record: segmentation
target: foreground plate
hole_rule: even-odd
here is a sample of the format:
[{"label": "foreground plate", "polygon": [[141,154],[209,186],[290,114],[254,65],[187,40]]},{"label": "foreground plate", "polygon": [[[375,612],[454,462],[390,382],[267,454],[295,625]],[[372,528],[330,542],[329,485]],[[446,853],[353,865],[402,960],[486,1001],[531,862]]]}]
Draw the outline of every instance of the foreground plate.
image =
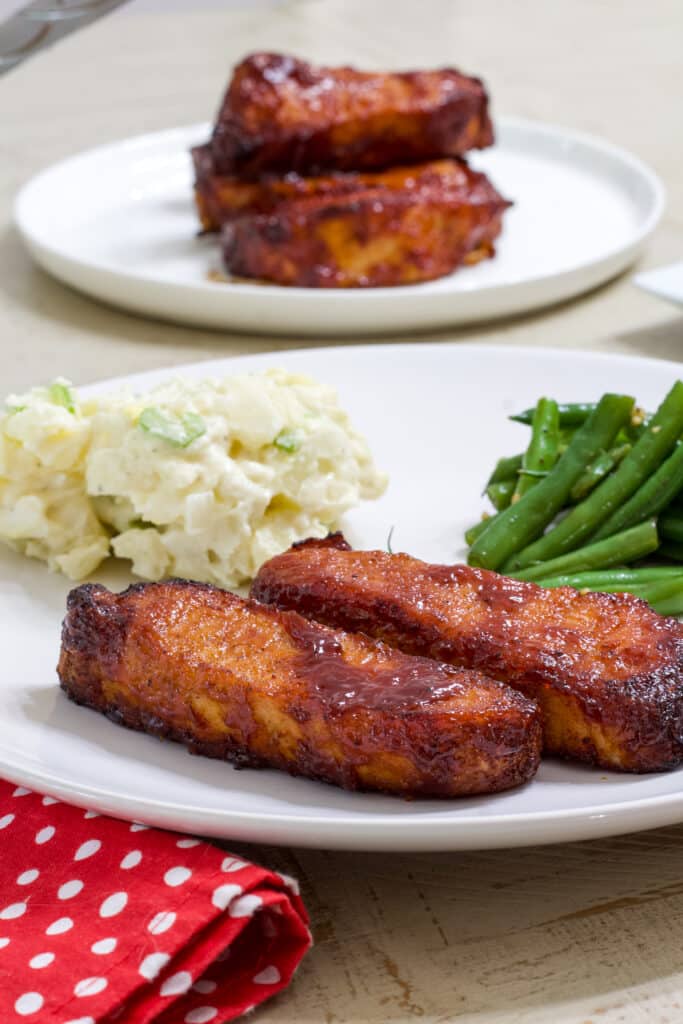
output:
[{"label": "foreground plate", "polygon": [[664,193],[657,177],[633,156],[602,141],[549,125],[502,117],[497,124],[497,146],[471,154],[471,164],[489,174],[502,193],[516,204],[507,214],[496,258],[428,284],[396,288],[337,290],[289,288],[238,281],[211,282],[209,274],[220,270],[220,255],[216,238],[197,238],[197,221],[192,201],[192,179],[188,148],[207,139],[209,125],[193,126],[140,137],[83,153],[38,175],[21,191],[16,204],[16,223],[36,261],[59,279],[93,296],[140,313],[174,321],[248,331],[305,335],[398,332],[483,320],[518,313],[569,298],[615,276],[634,260],[660,217]]},{"label": "foreground plate", "polygon": [[[69,583],[39,565],[0,549],[0,613],[3,665],[0,675],[0,775],[98,810],[180,830],[242,840],[370,850],[481,848],[546,843],[614,834],[683,820],[683,770],[652,776],[617,775],[546,760],[535,780],[526,787],[496,796],[447,801],[414,800],[351,793],[271,771],[236,771],[229,765],[190,755],[181,747],[122,729],[92,711],[74,706],[58,691],[55,674],[60,628]],[[681,370],[676,364],[659,361],[502,347],[424,344],[290,352],[196,364],[181,371],[191,377],[279,366],[313,375],[336,386],[355,423],[366,433],[379,465],[390,471],[391,481],[385,497],[350,514],[343,528],[358,547],[383,547],[393,525],[393,547],[431,560],[454,561],[463,558],[463,530],[482,512],[481,486],[496,457],[519,450],[528,436],[526,428],[505,420],[508,413],[531,405],[543,393],[561,400],[592,400],[608,389],[633,393],[645,407],[654,407]],[[146,387],[172,374],[168,370],[127,378],[130,385]],[[117,575],[97,574],[102,582],[123,588],[129,580],[120,567]]]}]

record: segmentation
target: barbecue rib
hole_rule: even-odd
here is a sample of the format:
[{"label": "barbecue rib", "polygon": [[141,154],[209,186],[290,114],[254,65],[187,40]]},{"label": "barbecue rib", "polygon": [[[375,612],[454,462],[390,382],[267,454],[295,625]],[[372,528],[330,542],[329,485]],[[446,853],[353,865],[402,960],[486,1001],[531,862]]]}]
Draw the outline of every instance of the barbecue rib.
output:
[{"label": "barbecue rib", "polygon": [[330,630],[292,613],[283,613],[210,586],[182,581],[134,585],[118,596],[97,585],[84,585],[70,592],[58,670],[62,687],[74,701],[90,706],[126,726],[182,742],[193,751],[249,767],[267,766],[346,787],[409,795],[450,796],[503,790],[528,780],[537,768],[541,742],[537,708],[521,695],[479,673],[463,672],[427,659],[411,657],[365,637]]},{"label": "barbecue rib", "polygon": [[488,97],[481,81],[451,69],[400,73],[363,73],[347,67],[316,67],[293,57],[271,53],[259,53],[248,56],[236,67],[218,115],[210,145],[216,171],[222,174],[238,174],[243,178],[256,178],[265,173],[315,173],[324,169],[359,170],[461,155],[472,148],[483,148],[493,143],[493,132],[488,113]]},{"label": "barbecue rib", "polygon": [[463,565],[430,565],[404,554],[352,550],[337,536],[326,542],[306,542],[263,565],[253,585],[252,596],[281,608],[290,608],[335,627],[361,631],[410,653],[481,671],[508,684],[538,702],[542,713],[545,752],[630,772],[662,770],[679,764],[683,757],[683,627],[675,619],[659,617],[645,602],[626,594],[581,593],[570,588],[548,589]]},{"label": "barbecue rib", "polygon": [[262,279],[284,285],[331,288],[389,286],[430,280],[448,274],[461,264],[476,262],[493,254],[495,240],[501,229],[501,217],[508,204],[485,177],[454,161],[442,161],[430,167],[447,165],[447,171],[416,171],[401,184],[363,186],[345,193],[313,194],[303,198],[282,201],[269,213],[244,215],[224,225],[222,238],[224,261],[227,269],[235,275]]},{"label": "barbecue rib", "polygon": [[215,172],[208,145],[194,147],[192,153],[195,175],[195,200],[204,231],[217,231],[224,224],[244,214],[269,214],[285,201],[315,196],[338,197],[377,188],[395,191],[407,189],[417,199],[423,190],[438,190],[448,192],[451,202],[469,203],[482,206],[491,205],[495,211],[505,209],[508,205],[483,174],[472,171],[463,160],[449,158],[371,172],[329,172],[322,176],[304,177],[292,172],[281,177],[269,175],[258,181],[244,181],[233,175],[220,175]]}]

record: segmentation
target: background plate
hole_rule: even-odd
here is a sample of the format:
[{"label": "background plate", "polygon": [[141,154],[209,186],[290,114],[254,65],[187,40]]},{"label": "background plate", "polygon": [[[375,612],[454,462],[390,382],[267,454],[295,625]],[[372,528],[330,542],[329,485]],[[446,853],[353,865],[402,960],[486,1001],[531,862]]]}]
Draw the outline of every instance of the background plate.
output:
[{"label": "background plate", "polygon": [[[0,774],[18,782],[102,811],[184,831],[253,841],[368,850],[489,848],[590,838],[683,821],[683,769],[661,775],[637,776],[608,773],[547,760],[532,783],[504,794],[447,801],[402,799],[368,794],[354,794],[272,771],[234,770],[230,765],[187,754],[184,748],[123,729],[91,711],[71,704],[57,688],[55,670],[68,581],[49,573],[44,566],[0,549],[0,613],[3,665],[0,675]],[[351,513],[343,525],[350,539],[359,547],[383,547],[393,525],[393,547],[434,561],[456,561],[464,556],[463,529],[478,518],[485,504],[478,494],[495,458],[521,449],[528,430],[505,419],[508,413],[530,406],[543,393],[562,401],[595,399],[606,390],[631,392],[645,407],[654,408],[681,370],[676,364],[651,360],[486,346],[421,344],[328,349],[235,358],[126,378],[130,385],[144,387],[180,372],[193,377],[278,366],[313,375],[338,387],[342,403],[367,436],[379,465],[391,473],[386,496]],[[96,577],[111,586],[124,587],[130,580],[122,568]]]},{"label": "background plate", "polygon": [[436,281],[408,287],[334,290],[289,288],[242,281],[214,282],[208,274],[221,268],[216,237],[198,238],[188,147],[207,139],[209,125],[197,125],[143,136],[85,152],[39,174],[20,191],[15,212],[17,226],[36,261],[59,279],[92,296],[139,313],[174,321],[255,332],[312,335],[399,332],[489,319],[519,313],[569,298],[617,275],[634,260],[659,219],[663,205],[663,189],[657,177],[635,157],[603,141],[554,126],[502,117],[497,123],[497,145],[470,155],[470,163],[487,173],[514,206],[506,215],[496,257]]}]

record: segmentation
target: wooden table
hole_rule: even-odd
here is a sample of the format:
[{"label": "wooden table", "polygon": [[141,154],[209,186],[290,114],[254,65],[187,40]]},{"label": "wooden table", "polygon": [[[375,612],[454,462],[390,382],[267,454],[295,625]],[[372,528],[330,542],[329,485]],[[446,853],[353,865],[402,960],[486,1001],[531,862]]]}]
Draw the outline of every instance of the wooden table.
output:
[{"label": "wooden table", "polygon": [[[499,111],[554,121],[602,135],[637,152],[661,174],[669,192],[668,212],[642,263],[645,268],[680,259],[683,251],[683,180],[680,120],[680,47],[683,13],[679,0],[599,4],[584,0],[562,5],[533,0],[504,4],[486,0],[372,0],[311,0],[249,10],[173,12],[164,14],[117,12],[11,72],[0,83],[0,309],[4,393],[63,374],[80,384],[102,377],[232,353],[302,347],[300,340],[238,336],[138,320],[69,291],[32,266],[10,225],[11,197],[29,175],[56,159],[99,142],[212,117],[233,61],[252,48],[287,48],[312,58],[386,67],[454,63],[484,75]],[[683,1022],[683,826],[612,840],[532,849],[448,855],[381,855],[247,848],[248,854],[300,876],[317,943],[289,991],[257,1014],[260,1021],[334,1024],[338,1022],[455,1021],[471,1024],[600,1024]],[[683,347],[683,319],[673,308],[635,289],[627,276],[577,301],[526,318],[424,337],[601,350],[679,360]]]}]

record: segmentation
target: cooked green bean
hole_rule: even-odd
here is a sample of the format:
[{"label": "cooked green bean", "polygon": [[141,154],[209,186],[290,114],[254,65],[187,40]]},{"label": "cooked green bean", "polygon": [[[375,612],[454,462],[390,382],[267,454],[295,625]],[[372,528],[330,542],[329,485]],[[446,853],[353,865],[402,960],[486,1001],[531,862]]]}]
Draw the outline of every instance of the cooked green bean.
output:
[{"label": "cooked green bean", "polygon": [[[618,508],[613,513],[594,535],[592,539],[598,540],[620,531],[659,513],[666,508],[683,488],[683,443],[679,443],[671,456],[662,463],[658,470],[644,482],[631,498]],[[659,529],[662,536],[667,537],[665,529]]]},{"label": "cooked green bean", "polygon": [[587,571],[541,578],[535,581],[545,587],[571,586],[576,589],[587,589],[597,591],[612,591],[627,590],[634,586],[665,580],[678,579],[683,587],[683,568],[676,566],[655,566],[630,569],[622,568]]},{"label": "cooked green bean", "polygon": [[491,519],[475,541],[470,551],[468,560],[470,564],[496,570],[512,555],[537,538],[565,503],[574,484],[586,467],[601,451],[610,447],[618,431],[629,418],[634,404],[634,399],[624,395],[605,394],[595,410],[577,431],[568,447],[549,474],[541,482],[518,501]]},{"label": "cooked green bean", "polygon": [[509,505],[516,487],[516,482],[514,478],[513,479],[503,480],[488,485],[486,489],[486,493],[489,499],[495,507],[497,511],[501,511]]},{"label": "cooked green bean", "polygon": [[628,500],[657,468],[673,448],[683,429],[683,381],[678,380],[674,385],[651,420],[647,429],[615,471],[602,482],[585,500],[575,507],[559,524],[538,540],[532,543],[503,563],[503,571],[512,573],[539,562],[544,562],[575,549],[596,532],[615,510]]},{"label": "cooked green bean", "polygon": [[679,562],[683,562],[683,544],[669,541],[663,540],[658,553],[672,560]]},{"label": "cooked green bean", "polygon": [[477,537],[481,535],[491,522],[496,516],[485,515],[481,520],[466,530],[465,535],[465,539],[468,546],[472,546],[477,538]]},{"label": "cooked green bean", "polygon": [[559,452],[559,420],[557,403],[553,399],[541,398],[538,402],[533,416],[531,438],[529,445],[523,457],[522,465],[511,501],[516,502],[542,479],[542,474],[547,474],[557,460]]},{"label": "cooked green bean", "polygon": [[584,577],[600,574],[578,574],[574,577],[559,577],[537,581],[541,586],[548,587],[571,586],[579,589],[607,593],[629,593],[646,601],[658,613],[664,615],[683,615],[683,571],[676,568],[676,575],[665,579],[655,579],[641,583],[607,583],[596,585],[589,583],[580,586],[578,582],[564,583],[565,578],[579,581]]},{"label": "cooked green bean", "polygon": [[629,587],[629,592],[646,601],[661,615],[678,615],[683,614],[683,582],[673,579],[657,581],[641,586]]},{"label": "cooked green bean", "polygon": [[[597,403],[571,403],[571,404],[558,404],[558,411],[559,425],[564,428],[581,426],[594,411],[597,407]],[[509,417],[510,420],[528,425],[532,424],[536,406]]]},{"label": "cooked green bean", "polygon": [[587,468],[571,490],[570,498],[573,503],[577,503],[585,498],[594,488],[603,479],[621,462],[631,449],[630,443],[623,443],[606,452],[602,452]]},{"label": "cooked green bean", "polygon": [[487,482],[486,487],[509,479],[516,481],[519,470],[522,469],[523,453],[499,459],[492,473]]},{"label": "cooked green bean", "polygon": [[550,560],[530,566],[513,574],[517,578],[523,580],[535,580],[594,569],[601,569],[642,558],[656,550],[659,544],[656,521],[653,519],[601,541],[580,548]]},{"label": "cooked green bean", "polygon": [[658,523],[661,536],[667,541],[672,541],[678,544],[683,544],[683,516],[674,512],[669,512],[660,516]]}]

